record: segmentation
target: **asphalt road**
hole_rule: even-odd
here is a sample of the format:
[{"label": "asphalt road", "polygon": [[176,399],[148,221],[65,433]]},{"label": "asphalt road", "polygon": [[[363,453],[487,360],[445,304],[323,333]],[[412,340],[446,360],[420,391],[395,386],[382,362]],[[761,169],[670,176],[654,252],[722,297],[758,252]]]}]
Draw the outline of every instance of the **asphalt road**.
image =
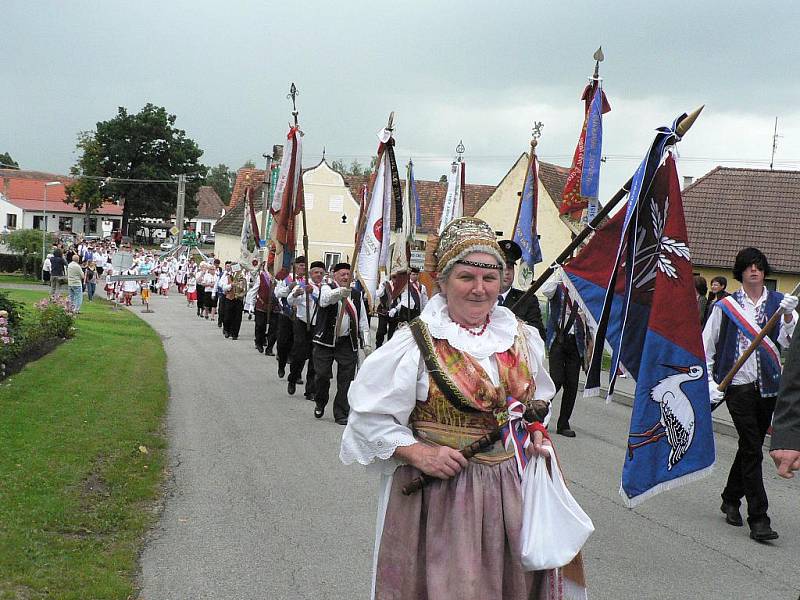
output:
[{"label": "asphalt road", "polygon": [[[286,381],[277,379],[275,359],[258,354],[251,343],[253,322],[244,321],[239,341],[225,340],[216,326],[197,317],[176,294],[168,299],[153,297],[154,314],[139,314],[162,335],[167,354],[171,395],[167,423],[170,445],[169,474],[163,513],[141,557],[141,599],[361,599],[369,596],[377,482],[363,467],[341,465],[337,457],[342,429],[327,415],[319,422],[312,417],[313,403],[286,393]],[[781,480],[765,460],[766,481],[774,527],[782,537],[770,545],[750,541],[747,529],[727,526],[719,509],[719,495],[736,447],[734,438],[718,435],[718,468],[710,477],[655,497],[633,511],[622,506],[618,491],[630,409],[622,405],[579,400],[572,423],[579,436],[573,440],[554,436],[571,490],[595,522],[596,530],[583,551],[592,599],[756,598],[797,600],[800,590],[800,480]]]}]

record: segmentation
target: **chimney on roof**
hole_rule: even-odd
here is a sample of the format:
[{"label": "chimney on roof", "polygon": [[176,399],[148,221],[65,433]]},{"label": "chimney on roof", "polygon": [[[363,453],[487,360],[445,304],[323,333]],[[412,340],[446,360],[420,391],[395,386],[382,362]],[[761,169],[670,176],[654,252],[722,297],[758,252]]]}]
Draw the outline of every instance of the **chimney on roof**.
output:
[{"label": "chimney on roof", "polygon": [[693,183],[693,176],[683,176],[683,188],[681,189],[684,189]]},{"label": "chimney on roof", "polygon": [[273,162],[280,163],[283,153],[283,145],[273,145],[273,153],[272,158]]}]

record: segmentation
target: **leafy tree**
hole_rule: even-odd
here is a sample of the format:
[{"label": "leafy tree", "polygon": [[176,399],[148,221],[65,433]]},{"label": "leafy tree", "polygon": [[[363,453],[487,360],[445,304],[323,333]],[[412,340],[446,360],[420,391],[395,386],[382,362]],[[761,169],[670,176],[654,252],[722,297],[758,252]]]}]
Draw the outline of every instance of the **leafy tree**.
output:
[{"label": "leafy tree", "polygon": [[211,168],[206,178],[206,184],[212,186],[225,204],[229,204],[235,175],[225,164],[220,164]]},{"label": "leafy tree", "polygon": [[42,236],[46,234],[45,243],[45,247],[49,250],[54,241],[54,237],[51,233],[36,229],[19,229],[5,234],[5,243],[12,251],[27,255],[41,255],[42,249]]},{"label": "leafy tree", "polygon": [[251,160],[248,159],[243,165],[241,168],[249,169],[253,169],[257,167],[256,166],[255,163]]},{"label": "leafy tree", "polygon": [[19,165],[11,156],[8,152],[0,154],[0,168],[10,168],[19,169]]},{"label": "leafy tree", "polygon": [[377,156],[373,156],[368,167],[363,165],[355,158],[348,167],[345,164],[343,160],[336,160],[332,161],[331,168],[343,175],[364,176],[370,176],[377,166]]},{"label": "leafy tree", "polygon": [[[186,132],[175,127],[176,116],[168,114],[165,108],[148,103],[138,114],[129,114],[126,108],[120,106],[115,118],[97,123],[96,130],[79,139],[77,147],[81,155],[75,168],[84,176],[94,176],[108,179],[101,192],[104,196],[124,203],[122,229],[126,231],[129,219],[142,217],[169,218],[175,211],[178,187],[173,183],[142,183],[113,180],[117,178],[145,180],[173,180],[178,173],[187,175],[185,216],[192,219],[197,210],[195,195],[208,169],[198,161],[203,153],[194,141],[186,136]],[[90,203],[97,191],[88,186],[87,196],[80,196],[77,189],[73,196],[84,203]]]}]

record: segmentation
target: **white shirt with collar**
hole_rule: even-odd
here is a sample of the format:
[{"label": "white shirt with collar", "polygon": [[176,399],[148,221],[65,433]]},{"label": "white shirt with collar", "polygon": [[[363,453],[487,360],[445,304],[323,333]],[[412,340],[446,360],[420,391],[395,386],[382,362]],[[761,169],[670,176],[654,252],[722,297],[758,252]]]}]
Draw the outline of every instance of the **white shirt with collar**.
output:
[{"label": "white shirt with collar", "polygon": [[[357,311],[352,299],[348,297],[343,300],[348,303],[359,316],[359,323],[357,328],[361,333],[365,345],[369,345],[369,334],[370,332],[366,314],[366,308],[363,304],[363,295],[361,310]],[[334,304],[339,303],[340,296],[336,292],[341,287],[333,288],[328,284],[321,285],[319,307],[326,307]],[[348,311],[344,309],[343,303],[340,303],[339,311],[342,311],[341,318],[337,313],[337,319],[340,323],[338,331],[335,332],[336,337],[348,336],[350,331],[350,319]]]},{"label": "white shirt with collar", "polygon": [[[713,380],[714,357],[716,353],[716,348],[719,337],[723,314],[721,308],[714,308],[707,321],[702,334],[707,366],[709,381]],[[745,362],[736,374],[731,382],[732,386],[751,383],[758,381],[758,372],[757,353],[754,352]],[[755,302],[745,293],[743,294],[744,300],[744,306],[740,306],[741,310],[751,321],[755,322],[756,311],[767,299],[769,291],[763,286],[762,294]],[[782,314],[780,332],[778,338],[778,344],[786,349],[789,345],[798,319],[797,311],[793,311],[791,323],[786,323]],[[741,354],[741,350],[738,346],[735,353],[737,359]]]}]

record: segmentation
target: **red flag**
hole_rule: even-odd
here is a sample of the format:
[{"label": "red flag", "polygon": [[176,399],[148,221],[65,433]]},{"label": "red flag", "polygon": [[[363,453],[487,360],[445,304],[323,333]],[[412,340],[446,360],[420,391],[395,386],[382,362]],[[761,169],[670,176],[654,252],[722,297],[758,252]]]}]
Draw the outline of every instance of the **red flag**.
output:
[{"label": "red flag", "polygon": [[581,98],[585,103],[585,112],[584,121],[574,155],[571,168],[563,191],[562,202],[559,211],[561,215],[570,214],[579,221],[579,213],[588,207],[588,198],[581,195],[581,180],[584,170],[584,164],[587,127],[589,120],[589,110],[596,93],[601,93],[602,109],[602,114],[609,112],[611,108],[603,91],[599,86],[599,80],[593,80],[584,90]]}]

